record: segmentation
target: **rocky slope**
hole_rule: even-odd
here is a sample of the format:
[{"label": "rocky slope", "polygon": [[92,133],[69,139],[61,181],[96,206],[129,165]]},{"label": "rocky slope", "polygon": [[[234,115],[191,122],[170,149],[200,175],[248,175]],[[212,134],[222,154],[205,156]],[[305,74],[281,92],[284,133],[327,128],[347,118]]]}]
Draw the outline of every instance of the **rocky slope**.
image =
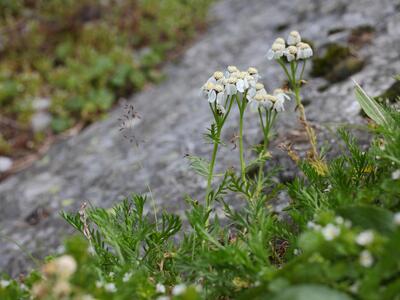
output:
[{"label": "rocky slope", "polygon": [[[396,1],[384,0],[327,1],[319,0],[225,0],[217,3],[210,14],[210,29],[188,49],[179,62],[166,66],[167,80],[163,83],[139,94],[130,100],[141,117],[134,129],[134,133],[139,142],[139,147],[123,138],[118,129],[122,108],[110,113],[108,119],[92,125],[79,135],[55,146],[30,169],[0,183],[0,270],[15,274],[33,264],[25,252],[40,257],[60,247],[60,238],[72,231],[59,216],[60,209],[76,210],[84,200],[94,205],[108,207],[131,192],[151,194],[157,206],[178,212],[183,212],[185,193],[201,197],[206,182],[189,170],[185,154],[208,155],[211,147],[203,142],[202,135],[211,118],[206,101],[200,97],[200,87],[214,70],[223,68],[229,64],[235,64],[242,68],[255,65],[264,75],[263,81],[270,90],[283,83],[283,75],[276,63],[265,60],[266,51],[276,36],[287,34],[290,30],[297,29],[318,48],[328,42],[346,42],[351,29],[361,25],[370,25],[376,30],[371,42],[360,49],[358,54],[366,59],[366,66],[353,77],[372,94],[379,94],[394,82],[393,75],[400,73],[400,8]],[[348,80],[330,85],[322,93],[317,90],[327,83],[322,79],[312,79],[304,90],[304,97],[311,100],[306,108],[309,118],[324,133],[333,124],[362,122],[352,91],[352,82]],[[303,139],[292,106],[280,119],[278,128],[280,142],[290,139],[301,143]],[[246,123],[248,135],[246,142],[250,144],[258,141],[260,136],[254,122],[255,118],[250,113]],[[227,147],[218,158],[218,164],[226,166],[237,162],[237,151]],[[274,159],[282,161],[287,168],[283,176],[290,179],[291,162],[274,144]],[[231,121],[223,137],[228,141],[237,129],[237,123]]]}]

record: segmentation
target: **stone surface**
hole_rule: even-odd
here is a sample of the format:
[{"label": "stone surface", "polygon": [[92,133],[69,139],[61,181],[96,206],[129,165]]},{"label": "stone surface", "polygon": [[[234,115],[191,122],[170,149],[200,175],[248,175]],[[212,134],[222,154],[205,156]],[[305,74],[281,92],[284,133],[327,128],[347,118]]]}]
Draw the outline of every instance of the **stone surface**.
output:
[{"label": "stone surface", "polygon": [[[114,110],[106,120],[93,124],[77,136],[52,147],[46,156],[29,169],[0,183],[0,226],[1,230],[0,251],[0,270],[9,272],[14,275],[32,265],[26,251],[38,258],[58,249],[61,238],[72,231],[59,216],[60,209],[75,211],[84,200],[107,208],[131,192],[146,193],[153,197],[156,205],[179,213],[184,210],[184,199],[186,192],[195,197],[203,197],[205,181],[189,170],[184,154],[209,155],[211,148],[201,137],[211,119],[207,103],[200,95],[200,87],[213,71],[234,63],[241,68],[256,66],[264,76],[263,81],[269,90],[281,85],[284,78],[276,63],[266,60],[265,56],[268,48],[277,36],[286,35],[290,30],[297,29],[317,47],[335,39],[341,40],[352,27],[369,24],[377,29],[372,43],[362,48],[359,53],[368,60],[367,67],[352,77],[359,82],[373,95],[380,93],[394,82],[393,75],[400,72],[400,18],[399,7],[394,0],[333,0],[329,1],[317,0],[225,0],[217,3],[210,14],[210,29],[194,43],[177,63],[167,65],[165,71],[169,78],[161,84],[134,96],[131,100],[141,118],[132,131],[140,142],[138,147],[122,138],[118,129],[121,109]],[[353,83],[349,80],[329,86],[324,92],[318,92],[318,88],[326,83],[321,79],[312,79],[304,90],[304,99],[312,99],[306,109],[310,120],[324,132],[340,123],[360,123],[359,108],[353,96]],[[301,143],[303,139],[292,104],[279,120],[278,130],[278,142],[273,145],[274,160],[281,162],[286,169],[281,177],[290,179],[292,166],[285,153],[276,148],[277,143],[290,139],[301,149],[306,149]],[[249,113],[246,122],[246,145],[260,141],[260,134],[255,124],[256,117]],[[217,167],[237,164],[237,150],[227,146],[218,157]],[[222,137],[228,141],[237,130],[236,111]],[[328,36],[327,31],[341,26],[347,30],[338,35]],[[328,144],[334,144],[334,140],[328,140]]]}]

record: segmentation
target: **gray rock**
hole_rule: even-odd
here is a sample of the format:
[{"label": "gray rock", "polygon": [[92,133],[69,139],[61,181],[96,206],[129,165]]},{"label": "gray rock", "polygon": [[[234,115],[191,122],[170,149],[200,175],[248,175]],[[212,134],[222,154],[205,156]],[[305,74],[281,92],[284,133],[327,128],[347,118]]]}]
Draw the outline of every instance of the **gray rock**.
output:
[{"label": "gray rock", "polygon": [[[74,231],[58,216],[61,209],[75,211],[84,200],[96,205],[108,207],[133,192],[151,195],[158,209],[164,208],[182,214],[185,209],[184,200],[186,192],[201,201],[204,196],[204,179],[191,172],[184,157],[186,153],[207,156],[211,153],[211,146],[205,143],[201,136],[211,119],[208,104],[200,95],[200,87],[215,70],[224,68],[229,64],[235,64],[241,68],[256,66],[264,76],[263,80],[269,90],[281,85],[284,79],[283,74],[276,63],[266,60],[266,52],[275,38],[280,35],[286,36],[290,30],[298,29],[304,37],[313,41],[317,47],[329,41],[328,30],[339,26],[349,28],[362,24],[373,24],[377,30],[372,44],[364,47],[360,54],[368,59],[367,67],[352,77],[364,86],[369,93],[377,95],[393,83],[392,76],[400,72],[400,37],[398,33],[400,18],[394,0],[334,0],[330,1],[316,0],[224,0],[217,3],[211,12],[212,20],[209,30],[188,49],[179,62],[165,67],[168,78],[165,82],[136,95],[131,100],[141,117],[131,132],[140,143],[138,147],[121,136],[118,129],[122,108],[111,112],[108,119],[93,124],[79,135],[53,147],[44,158],[29,169],[0,183],[0,219],[1,235],[8,237],[0,242],[0,268],[14,275],[32,265],[26,251],[38,258],[57,250],[62,238]],[[314,123],[321,134],[328,138],[328,144],[334,145],[336,141],[328,133],[329,129],[343,123],[353,124],[362,122],[353,93],[353,83],[349,80],[333,85],[323,92],[318,92],[318,87],[327,83],[321,79],[312,79],[303,91],[304,98],[312,99],[306,109],[310,120]],[[278,136],[272,147],[274,161],[283,165],[282,179],[289,180],[293,175],[293,164],[277,146],[279,142],[294,140],[298,150],[305,150],[300,126],[292,103],[287,112],[280,116],[277,128]],[[238,151],[226,146],[219,155],[217,162],[217,172],[231,165],[238,165]],[[259,142],[260,136],[254,115],[248,113],[246,121],[246,145]],[[234,112],[223,135],[227,142],[238,129],[236,112]],[[283,33],[275,31],[283,24],[288,24]]]}]

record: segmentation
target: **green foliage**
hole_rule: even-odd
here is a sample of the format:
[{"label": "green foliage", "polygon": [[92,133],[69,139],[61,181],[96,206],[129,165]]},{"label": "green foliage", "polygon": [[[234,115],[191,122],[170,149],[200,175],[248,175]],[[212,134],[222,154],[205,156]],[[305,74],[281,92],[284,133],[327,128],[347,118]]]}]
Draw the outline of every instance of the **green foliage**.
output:
[{"label": "green foliage", "polygon": [[[50,257],[40,271],[31,273],[27,278],[15,280],[4,277],[0,282],[0,296],[4,299],[172,299],[271,299],[276,300],[331,299],[400,300],[400,113],[388,108],[383,114],[384,119],[374,116],[378,123],[369,127],[373,137],[369,149],[364,149],[350,132],[342,129],[338,133],[343,142],[340,152],[325,160],[326,170],[322,172],[315,168],[315,159],[297,160],[302,175],[284,186],[273,179],[276,168],[264,175],[263,168],[255,178],[244,178],[231,169],[225,171],[213,188],[210,184],[203,203],[187,196],[186,223],[179,217],[164,211],[154,215],[149,215],[146,196],[134,195],[109,209],[82,206],[77,214],[62,213],[62,217],[82,235],[66,241],[65,253],[58,257]],[[215,123],[210,128],[208,138],[217,146],[223,145],[219,133],[227,115],[218,115],[213,111]],[[196,173],[213,179],[211,164],[200,158],[192,156],[189,160]],[[283,214],[276,213],[270,201],[279,194],[288,194],[291,200]],[[374,102],[367,107],[372,117],[384,109]],[[234,198],[243,200],[239,209],[231,203]],[[269,155],[259,160],[268,163]],[[360,101],[373,101],[369,97]]]},{"label": "green foliage", "polygon": [[[178,51],[182,44],[193,36],[196,30],[203,25],[211,0],[189,0],[99,1],[91,0],[75,1],[45,0],[31,1],[18,0],[14,1],[2,0],[0,4],[0,26],[2,33],[0,44],[5,46],[0,49],[0,107],[2,115],[17,120],[23,128],[30,127],[30,120],[35,111],[33,104],[34,98],[50,98],[51,104],[48,110],[52,118],[51,130],[56,133],[62,132],[79,122],[86,123],[96,120],[111,108],[118,98],[142,89],[146,83],[160,81],[162,76],[159,70],[160,64],[168,58],[173,51]],[[15,135],[14,131],[2,138],[11,139]]]}]

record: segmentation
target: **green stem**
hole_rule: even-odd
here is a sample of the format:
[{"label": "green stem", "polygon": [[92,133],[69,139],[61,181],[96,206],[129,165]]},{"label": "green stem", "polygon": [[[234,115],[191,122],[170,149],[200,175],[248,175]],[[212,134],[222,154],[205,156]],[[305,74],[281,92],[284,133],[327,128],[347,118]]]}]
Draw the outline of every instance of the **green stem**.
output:
[{"label": "green stem", "polygon": [[[216,141],[214,141],[214,145],[211,160],[209,170],[208,178],[207,182],[206,197],[206,208],[208,212],[211,206],[211,198],[210,200],[211,186],[216,157],[218,151],[218,147],[219,143]],[[219,130],[221,129],[217,129],[217,137],[219,141],[221,131]],[[208,218],[207,220],[207,226],[208,224]]]},{"label": "green stem", "polygon": [[[240,155],[241,173],[242,179],[245,183],[247,182],[246,178],[246,174],[245,169],[246,168],[244,159],[243,142],[243,125],[244,109],[241,109],[240,111],[239,130],[239,149]],[[245,104],[242,105],[245,106]]]},{"label": "green stem", "polygon": [[276,112],[266,110],[265,113],[265,126],[264,124],[263,117],[260,110],[259,109],[259,113],[260,121],[264,136],[263,148],[261,152],[261,161],[259,165],[258,175],[257,180],[257,186],[256,190],[254,194],[255,196],[254,198],[258,197],[258,196],[262,189],[263,175],[263,166],[264,168],[263,158],[267,152],[267,151],[269,144],[269,135],[270,129],[271,129],[276,117]]},{"label": "green stem", "polygon": [[300,79],[299,77],[300,85],[301,83],[305,69],[306,64],[306,60],[303,61],[302,69],[300,75]]}]

